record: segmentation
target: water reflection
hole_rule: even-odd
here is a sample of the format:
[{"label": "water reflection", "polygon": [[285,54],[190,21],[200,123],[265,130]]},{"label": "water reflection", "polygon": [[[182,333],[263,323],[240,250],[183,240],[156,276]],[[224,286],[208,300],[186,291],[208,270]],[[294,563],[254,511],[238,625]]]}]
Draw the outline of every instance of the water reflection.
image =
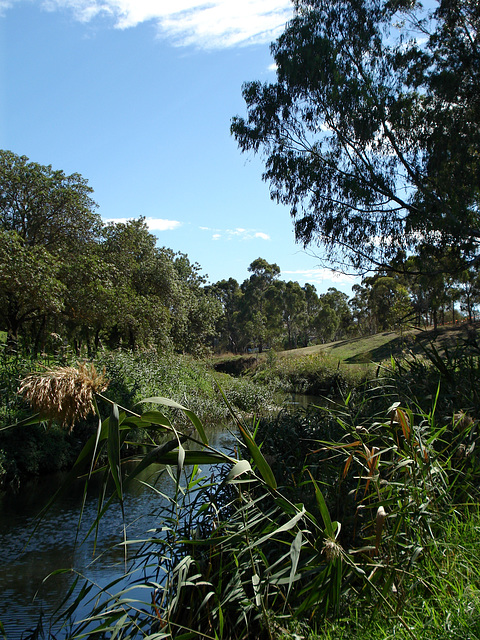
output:
[{"label": "water reflection", "polygon": [[[25,483],[17,493],[7,492],[0,495],[0,591],[2,595],[0,602],[0,620],[3,624],[8,640],[19,640],[27,629],[34,627],[41,611],[51,614],[62,601],[72,581],[73,573],[61,573],[44,581],[46,576],[60,569],[74,569],[103,587],[124,574],[125,567],[123,522],[120,509],[113,507],[102,517],[98,533],[97,550],[94,549],[93,538],[83,541],[97,513],[97,492],[94,486],[86,501],[81,527],[78,531],[79,509],[83,494],[83,482],[79,484],[55,503],[33,535],[36,523],[35,517],[57,489],[62,478],[58,475]],[[127,534],[128,539],[143,539],[147,531],[158,527],[158,511],[167,504],[161,494],[174,495],[174,483],[166,473],[158,475],[159,468],[151,467],[128,488],[125,497],[125,514],[128,525]],[[223,428],[209,432],[212,446],[230,453],[233,448],[234,436]],[[145,485],[155,477],[157,491],[153,491]],[[100,560],[94,560],[101,553]]]}]

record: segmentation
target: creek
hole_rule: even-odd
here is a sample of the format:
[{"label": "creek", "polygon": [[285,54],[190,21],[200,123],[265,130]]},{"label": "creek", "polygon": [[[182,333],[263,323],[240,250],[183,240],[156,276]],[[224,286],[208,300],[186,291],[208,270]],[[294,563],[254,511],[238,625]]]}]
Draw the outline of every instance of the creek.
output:
[{"label": "creek", "polygon": [[[113,505],[102,518],[95,553],[92,536],[82,543],[89,527],[96,517],[98,500],[94,489],[87,498],[79,532],[78,524],[84,484],[80,482],[67,494],[53,504],[36,529],[37,515],[57,489],[64,476],[58,475],[39,478],[22,484],[18,490],[0,493],[0,619],[8,640],[19,640],[37,625],[41,611],[45,614],[44,627],[48,629],[48,620],[51,614],[63,600],[73,580],[73,572],[57,574],[45,580],[52,573],[62,569],[73,569],[102,587],[123,575],[125,570],[123,546],[123,522],[119,505]],[[131,485],[125,493],[124,500],[128,539],[144,538],[145,533],[158,525],[158,512],[163,506],[159,494],[146,486],[152,475],[151,466],[139,480]],[[223,427],[211,427],[209,431],[210,445],[231,454],[236,437]],[[293,395],[289,398],[282,397],[284,408],[292,410],[312,404],[322,404],[322,399],[310,396]],[[164,473],[155,488],[168,495],[173,495],[173,482]]]},{"label": "creek", "polygon": [[[22,484],[18,490],[0,493],[0,621],[3,625],[7,640],[19,640],[37,625],[41,612],[45,613],[44,628],[48,629],[49,616],[63,600],[73,580],[73,572],[61,573],[44,580],[52,573],[61,569],[73,569],[102,587],[124,574],[123,522],[119,505],[113,505],[102,518],[95,553],[92,535],[83,541],[89,527],[96,517],[98,500],[94,490],[87,498],[80,528],[77,530],[84,486],[81,481],[68,493],[55,502],[36,529],[37,515],[62,482],[62,473],[52,476],[40,478]],[[154,470],[150,467],[125,493],[124,504],[128,539],[143,538],[147,531],[158,526],[158,512],[164,504],[158,493],[148,488],[144,483],[149,481]],[[235,437],[228,431],[215,428],[209,431],[210,445],[231,453]],[[174,483],[164,473],[155,488],[168,495],[173,495]]]}]

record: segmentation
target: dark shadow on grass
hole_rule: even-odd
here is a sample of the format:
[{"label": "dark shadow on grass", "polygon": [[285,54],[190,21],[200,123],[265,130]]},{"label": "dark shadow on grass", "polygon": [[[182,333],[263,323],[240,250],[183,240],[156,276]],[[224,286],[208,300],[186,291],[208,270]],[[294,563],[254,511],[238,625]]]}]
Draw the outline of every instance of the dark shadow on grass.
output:
[{"label": "dark shadow on grass", "polygon": [[[372,362],[381,362],[393,356],[400,356],[407,348],[410,352],[414,350],[416,339],[410,334],[403,336],[399,336],[396,334],[391,334],[396,336],[389,341],[373,349],[362,352],[345,359],[344,362],[348,364],[360,364]],[[421,350],[418,345],[418,350]]]},{"label": "dark shadow on grass", "polygon": [[[478,337],[478,332],[480,328],[480,322],[473,325],[465,323],[461,325],[441,326],[436,329],[429,329],[421,331],[415,334],[410,332],[401,336],[392,332],[393,339],[378,347],[356,354],[343,361],[348,364],[357,364],[373,362],[379,362],[402,355],[406,352],[413,355],[425,354],[424,348],[433,345],[441,356],[446,349],[451,350],[475,341]],[[345,340],[343,344],[350,342]]]}]

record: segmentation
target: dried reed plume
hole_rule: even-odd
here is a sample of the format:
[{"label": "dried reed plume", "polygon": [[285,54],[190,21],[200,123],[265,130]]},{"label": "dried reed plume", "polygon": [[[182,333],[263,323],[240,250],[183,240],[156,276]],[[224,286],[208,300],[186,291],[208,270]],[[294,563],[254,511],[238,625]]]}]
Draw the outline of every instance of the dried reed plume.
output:
[{"label": "dried reed plume", "polygon": [[324,546],[322,550],[326,557],[328,563],[330,563],[337,559],[341,557],[343,549],[341,545],[334,539],[328,537],[325,542]]},{"label": "dried reed plume", "polygon": [[105,377],[105,370],[100,375],[92,363],[79,364],[75,367],[58,367],[42,372],[37,372],[30,374],[22,380],[18,391],[32,406],[39,413],[50,420],[58,420],[62,426],[67,427],[71,430],[77,420],[86,418],[94,409],[93,404],[93,397],[95,393],[103,391],[107,388],[108,382]]}]

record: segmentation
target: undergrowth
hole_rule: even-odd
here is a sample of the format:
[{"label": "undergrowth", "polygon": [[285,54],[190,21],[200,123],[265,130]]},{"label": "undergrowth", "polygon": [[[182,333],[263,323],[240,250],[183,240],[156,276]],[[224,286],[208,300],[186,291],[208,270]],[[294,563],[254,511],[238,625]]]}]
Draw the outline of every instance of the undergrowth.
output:
[{"label": "undergrowth", "polygon": [[272,389],[280,390],[289,393],[294,393],[328,397],[337,396],[357,386],[373,375],[371,365],[346,365],[334,357],[323,352],[295,357],[276,356],[272,351],[272,355],[259,365],[253,375],[253,379],[258,383],[266,385]]},{"label": "undergrowth", "polygon": [[[441,396],[449,377],[458,380],[458,366],[471,367],[462,378],[478,382],[476,359],[436,358],[435,352],[429,352],[428,376],[423,376],[423,393],[407,377],[417,373],[414,362],[392,364],[352,389],[336,388],[335,399],[292,416],[284,412],[274,418],[246,423],[223,393],[223,401],[239,429],[236,450],[227,453],[211,449],[203,424],[194,411],[166,398],[147,397],[138,412],[120,408],[115,399],[99,394],[98,425],[73,468],[69,479],[93,474],[100,459],[107,460],[101,471],[113,482],[115,500],[122,505],[124,484],[135,480],[138,473],[154,462],[164,464],[159,473],[170,475],[175,490],[158,513],[158,526],[145,534],[142,548],[132,556],[133,566],[141,567],[141,578],[131,574],[131,585],[111,584],[100,593],[88,582],[60,618],[69,624],[79,605],[89,598],[90,614],[63,637],[178,639],[199,638],[230,640],[298,638],[430,638],[478,638],[480,574],[478,553],[480,464],[477,444],[479,436],[474,396],[468,406],[468,385],[457,395],[462,407]],[[152,439],[146,454],[129,456],[134,466],[125,478],[120,471],[133,434],[141,432]],[[96,528],[110,502],[107,495],[100,495]],[[111,407],[110,416],[100,418],[99,407]],[[161,431],[166,436],[159,446],[153,436]],[[158,491],[153,480],[150,490]]]}]

